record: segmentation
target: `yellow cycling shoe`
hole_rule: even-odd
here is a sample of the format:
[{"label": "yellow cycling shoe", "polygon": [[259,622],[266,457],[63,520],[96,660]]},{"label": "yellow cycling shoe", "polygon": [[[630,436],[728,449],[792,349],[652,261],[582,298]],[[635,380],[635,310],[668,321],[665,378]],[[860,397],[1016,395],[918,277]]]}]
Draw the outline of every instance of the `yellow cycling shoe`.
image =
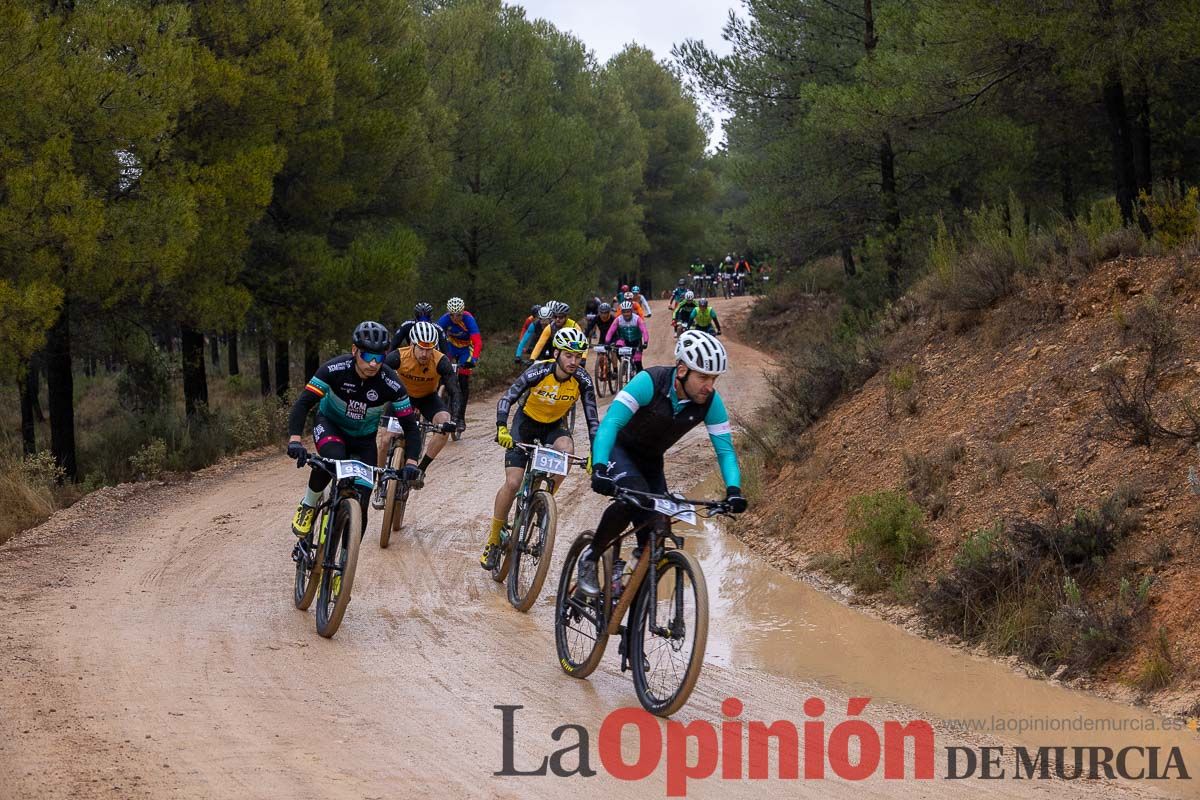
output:
[{"label": "yellow cycling shoe", "polygon": [[315,509],[302,503],[298,507],[292,521],[292,531],[297,537],[304,538],[311,534],[315,513]]},{"label": "yellow cycling shoe", "polygon": [[498,530],[490,533],[480,558],[480,564],[482,569],[489,571],[493,570],[497,565],[499,561],[501,553],[501,532]]}]

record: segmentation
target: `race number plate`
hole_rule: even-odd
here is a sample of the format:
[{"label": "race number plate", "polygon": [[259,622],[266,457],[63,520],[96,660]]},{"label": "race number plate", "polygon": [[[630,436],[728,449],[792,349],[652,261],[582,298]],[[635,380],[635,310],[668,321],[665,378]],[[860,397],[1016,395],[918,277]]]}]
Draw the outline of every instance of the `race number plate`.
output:
[{"label": "race number plate", "polygon": [[602,354],[606,352],[606,345],[595,345],[594,348],[595,352]]},{"label": "race number plate", "polygon": [[627,357],[632,356],[633,352],[633,347],[622,347],[618,349],[618,355],[621,357]]},{"label": "race number plate", "polygon": [[368,483],[374,483],[374,473],[372,468],[365,463],[355,460],[337,460],[337,466],[336,473],[338,481],[350,478],[360,479]]},{"label": "race number plate", "polygon": [[672,517],[686,523],[696,525],[696,520],[695,509],[693,505],[686,503],[679,503],[665,499],[656,499],[654,502],[655,510],[667,516]]},{"label": "race number plate", "polygon": [[553,449],[538,447],[535,451],[533,458],[533,469],[549,474],[563,476],[568,474],[568,462],[566,454]]},{"label": "race number plate", "polygon": [[394,417],[388,417],[387,428],[387,432],[396,434],[403,433],[403,428],[398,418]]}]

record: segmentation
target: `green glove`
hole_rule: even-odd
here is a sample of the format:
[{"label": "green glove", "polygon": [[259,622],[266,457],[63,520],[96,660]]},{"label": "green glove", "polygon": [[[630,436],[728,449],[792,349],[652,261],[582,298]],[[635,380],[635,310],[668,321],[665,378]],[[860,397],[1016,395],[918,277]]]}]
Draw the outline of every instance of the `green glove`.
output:
[{"label": "green glove", "polygon": [[506,425],[500,425],[497,430],[496,441],[502,446],[507,449],[511,449],[514,445],[514,440]]}]

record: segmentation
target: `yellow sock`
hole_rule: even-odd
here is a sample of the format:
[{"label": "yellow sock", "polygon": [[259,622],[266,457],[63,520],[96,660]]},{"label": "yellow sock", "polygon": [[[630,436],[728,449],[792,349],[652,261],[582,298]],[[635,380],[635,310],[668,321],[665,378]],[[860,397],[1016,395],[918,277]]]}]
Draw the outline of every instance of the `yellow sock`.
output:
[{"label": "yellow sock", "polygon": [[505,523],[505,520],[493,518],[491,525],[491,530],[486,544],[489,546],[499,544],[501,540],[501,531]]}]

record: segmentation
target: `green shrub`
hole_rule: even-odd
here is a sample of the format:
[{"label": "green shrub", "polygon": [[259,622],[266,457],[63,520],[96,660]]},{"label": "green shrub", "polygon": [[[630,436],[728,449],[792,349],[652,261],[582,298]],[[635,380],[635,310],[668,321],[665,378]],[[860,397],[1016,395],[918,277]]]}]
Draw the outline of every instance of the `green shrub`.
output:
[{"label": "green shrub", "polygon": [[850,499],[847,512],[849,531],[848,541],[852,554],[864,555],[888,565],[910,564],[930,546],[930,540],[923,526],[923,515],[920,508],[900,492],[882,491],[874,493],[858,495]]},{"label": "green shrub", "polygon": [[156,478],[163,472],[167,459],[167,445],[162,439],[155,438],[138,450],[134,455],[129,458],[130,466],[134,473],[142,480]]},{"label": "green shrub", "polygon": [[1200,233],[1200,188],[1193,186],[1185,190],[1178,181],[1160,181],[1155,183],[1152,194],[1148,195],[1144,190],[1138,196],[1140,208],[1152,225],[1154,238],[1168,248],[1190,241]]}]

